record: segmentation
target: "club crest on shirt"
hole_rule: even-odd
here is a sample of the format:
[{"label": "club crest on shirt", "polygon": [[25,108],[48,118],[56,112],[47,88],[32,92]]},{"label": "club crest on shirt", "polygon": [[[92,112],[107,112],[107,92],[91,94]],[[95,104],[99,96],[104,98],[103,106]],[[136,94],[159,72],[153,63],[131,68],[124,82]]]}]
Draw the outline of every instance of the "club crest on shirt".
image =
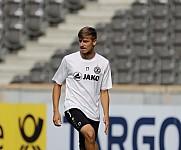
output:
[{"label": "club crest on shirt", "polygon": [[97,65],[94,69],[94,71],[96,74],[100,74],[101,70],[102,69],[98,66]]}]

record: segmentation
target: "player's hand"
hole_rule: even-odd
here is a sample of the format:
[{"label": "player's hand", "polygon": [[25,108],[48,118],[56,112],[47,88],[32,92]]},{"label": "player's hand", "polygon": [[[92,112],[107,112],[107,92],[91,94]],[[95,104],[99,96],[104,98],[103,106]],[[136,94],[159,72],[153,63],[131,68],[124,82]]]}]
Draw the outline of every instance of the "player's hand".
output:
[{"label": "player's hand", "polygon": [[105,125],[105,130],[104,131],[107,136],[108,134],[109,122],[109,117],[108,116],[104,116],[103,121]]},{"label": "player's hand", "polygon": [[59,112],[57,111],[55,111],[53,117],[53,121],[54,125],[60,127],[62,123],[61,118],[61,116]]}]

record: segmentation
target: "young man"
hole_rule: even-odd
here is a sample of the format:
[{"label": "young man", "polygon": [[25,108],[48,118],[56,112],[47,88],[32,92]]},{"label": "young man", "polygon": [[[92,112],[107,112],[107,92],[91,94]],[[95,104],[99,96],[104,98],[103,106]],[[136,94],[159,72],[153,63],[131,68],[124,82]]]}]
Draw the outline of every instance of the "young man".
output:
[{"label": "young man", "polygon": [[109,94],[108,89],[112,88],[111,71],[109,61],[94,51],[94,46],[95,48],[97,38],[97,34],[95,29],[91,27],[85,27],[80,30],[78,34],[80,49],[80,51],[70,54],[64,57],[59,67],[52,80],[54,80],[53,94],[52,94],[54,114],[53,119],[54,124],[59,127],[62,122],[61,117],[59,110],[59,102],[61,91],[61,86],[66,78],[66,93],[64,105],[65,112],[65,116],[68,121],[79,133],[79,144],[80,150],[98,150],[98,145],[97,147],[96,141],[100,119],[100,109],[99,105],[100,99],[103,109],[104,116],[103,120],[105,124],[105,134],[108,134],[109,120]]}]

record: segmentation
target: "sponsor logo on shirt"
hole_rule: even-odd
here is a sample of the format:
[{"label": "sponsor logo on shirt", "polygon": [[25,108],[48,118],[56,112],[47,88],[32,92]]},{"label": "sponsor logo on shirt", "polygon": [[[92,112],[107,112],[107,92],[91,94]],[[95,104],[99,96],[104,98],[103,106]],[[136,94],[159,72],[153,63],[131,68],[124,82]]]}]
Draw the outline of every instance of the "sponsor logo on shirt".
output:
[{"label": "sponsor logo on shirt", "polygon": [[74,78],[76,81],[80,81],[82,78],[82,74],[79,72],[75,72],[74,74]]},{"label": "sponsor logo on shirt", "polygon": [[84,74],[82,78],[82,74],[79,72],[75,72],[74,74],[74,78],[76,81],[80,81],[81,79],[85,80],[98,81],[99,80],[99,76],[92,74]]},{"label": "sponsor logo on shirt", "polygon": [[87,74],[84,74],[83,80],[84,79],[85,80],[89,80],[98,81],[99,80],[99,76]]}]

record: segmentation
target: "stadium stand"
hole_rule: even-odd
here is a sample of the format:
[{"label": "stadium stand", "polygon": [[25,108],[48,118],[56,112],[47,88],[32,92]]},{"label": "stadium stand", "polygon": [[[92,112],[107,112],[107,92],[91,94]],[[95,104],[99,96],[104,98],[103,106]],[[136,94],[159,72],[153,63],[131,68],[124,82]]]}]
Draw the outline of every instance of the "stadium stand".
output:
[{"label": "stadium stand", "polygon": [[[63,22],[57,24],[55,27],[49,26],[45,16],[45,20],[44,24],[46,27],[43,34],[35,39],[31,39],[27,34],[27,32],[25,32],[27,39],[23,48],[17,50],[13,53],[8,53],[4,62],[0,64],[1,74],[0,72],[1,83],[10,83],[15,76],[16,82],[23,82],[21,81],[17,81],[17,79],[25,79],[25,83],[28,75],[29,78],[30,71],[34,66],[36,62],[43,61],[49,61],[57,49],[70,49],[71,44],[75,39],[77,32],[82,26],[89,25],[95,26],[98,22],[110,22],[111,18],[114,14],[115,10],[122,8],[128,8],[131,1],[123,2],[118,0],[116,1],[101,2],[93,0],[87,1],[85,7],[80,9],[75,12],[69,12],[67,13]],[[27,10],[28,5],[26,7],[27,0],[26,3],[23,3],[23,10]],[[43,9],[44,15],[48,14],[44,11],[47,9]],[[45,8],[46,3],[44,3],[43,8]],[[25,28],[26,30],[26,23]],[[107,12],[104,11],[107,10]],[[23,16],[26,17],[26,15]],[[41,1],[36,1],[39,2]]]},{"label": "stadium stand", "polygon": [[65,3],[65,7],[68,8],[69,11],[72,12],[76,12],[81,9],[85,7],[85,2],[87,1],[83,0],[66,0]]},{"label": "stadium stand", "polygon": [[65,16],[68,10],[66,9],[65,5],[62,1],[62,0],[50,0],[46,2],[45,3],[45,15],[46,19],[51,26],[54,25],[58,25],[56,24],[60,23],[65,20]]},{"label": "stadium stand", "polygon": [[[76,8],[76,13],[74,14],[66,14],[65,19],[65,23],[60,23],[57,27],[60,32],[54,29],[48,27],[46,30],[46,36],[41,36],[38,40],[39,44],[44,44],[45,49],[54,45],[54,50],[52,50],[51,57],[47,57],[46,64],[42,69],[49,68],[54,71],[55,71],[62,58],[62,52],[66,51],[71,52],[77,50],[77,44],[76,33],[78,29],[87,24],[90,25],[95,26],[98,32],[98,41],[96,50],[110,60],[111,64],[113,79],[113,84],[147,84],[170,85],[174,85],[181,84],[180,79],[181,72],[180,69],[180,64],[181,32],[180,19],[181,17],[180,12],[181,2],[177,0],[137,0],[132,2],[130,7],[124,7],[114,5],[114,9],[110,6],[103,7],[101,12],[101,4],[96,7],[95,3],[89,2],[85,4],[85,8],[81,6]],[[49,75],[49,79],[37,80],[36,82],[45,83],[51,82],[51,75]],[[28,75],[31,79],[31,73],[32,69]],[[73,8],[69,12],[74,13]],[[98,9],[99,13],[93,10]],[[105,12],[105,9],[109,9],[110,10]],[[23,76],[27,77],[27,74]],[[83,17],[87,19],[82,19]],[[63,36],[65,40],[62,39]],[[101,0],[98,2],[101,3]],[[30,80],[30,82],[34,82]]]},{"label": "stadium stand", "polygon": [[16,1],[13,0],[9,1],[5,1],[4,8],[4,24],[5,28],[4,43],[5,47],[6,47],[11,51],[15,51],[23,47],[24,35],[24,27],[23,22],[24,14],[22,8],[22,1]]},{"label": "stadium stand", "polygon": [[35,38],[41,36],[43,34],[44,30],[45,19],[44,21],[45,13],[44,4],[45,4],[44,0],[37,0],[39,1],[31,0],[27,0],[26,2],[25,0],[25,5],[24,9],[25,15],[25,31],[27,35],[31,38]]}]

